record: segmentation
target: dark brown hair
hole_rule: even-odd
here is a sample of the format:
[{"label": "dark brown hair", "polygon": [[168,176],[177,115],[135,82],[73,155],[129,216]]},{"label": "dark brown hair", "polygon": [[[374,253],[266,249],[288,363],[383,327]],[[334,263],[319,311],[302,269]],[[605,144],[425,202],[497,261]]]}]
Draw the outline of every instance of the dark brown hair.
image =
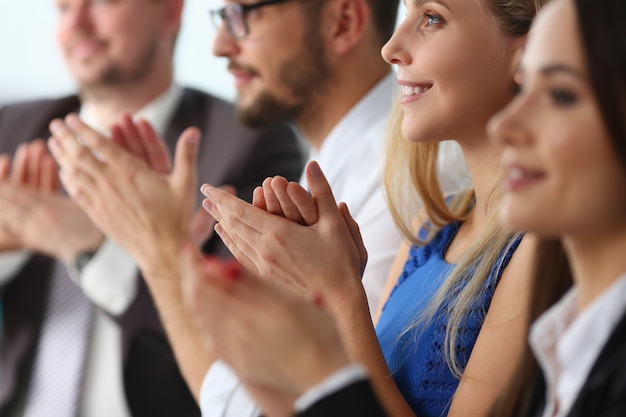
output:
[{"label": "dark brown hair", "polygon": [[[626,29],[623,24],[626,20],[626,2],[613,0],[569,0],[574,2],[583,50],[589,72],[592,89],[613,146],[621,161],[626,176]],[[560,298],[573,283],[573,279],[562,244],[558,239],[542,241],[538,248],[529,316],[529,324],[536,319]],[[523,359],[514,377],[496,405],[492,414],[493,417],[526,416],[532,415],[533,397],[537,390],[536,381],[538,366],[527,344]]]}]

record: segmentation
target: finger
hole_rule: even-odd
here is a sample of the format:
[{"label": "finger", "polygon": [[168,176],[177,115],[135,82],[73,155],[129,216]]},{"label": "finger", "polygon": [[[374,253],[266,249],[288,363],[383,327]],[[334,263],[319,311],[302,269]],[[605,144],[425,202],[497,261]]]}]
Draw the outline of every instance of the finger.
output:
[{"label": "finger", "polygon": [[126,142],[126,140],[121,128],[118,124],[114,124],[111,128],[110,131],[111,137],[110,141],[114,143],[120,147],[124,149],[129,149],[129,145]]},{"label": "finger", "polygon": [[83,208],[91,208],[94,202],[93,198],[88,191],[96,188],[96,185],[93,180],[82,171],[75,171],[70,174],[66,171],[62,170],[59,173],[59,178],[68,194],[77,204]]},{"label": "finger", "polygon": [[196,181],[196,172],[195,168],[197,155],[199,147],[200,131],[196,128],[192,127],[187,129],[181,134],[176,147],[174,166],[171,178],[175,188],[179,193],[190,194],[194,193]]},{"label": "finger", "polygon": [[45,153],[45,145],[41,139],[36,139],[29,144],[27,154],[27,167],[26,182],[30,187],[39,188],[41,178],[41,164],[43,156]]},{"label": "finger", "polygon": [[267,212],[267,208],[264,196],[263,189],[261,186],[259,186],[255,188],[253,192],[252,205],[261,209]]},{"label": "finger", "polygon": [[147,158],[148,165],[157,172],[164,174],[170,173],[172,169],[171,158],[169,151],[164,141],[156,133],[150,123],[143,119],[140,119],[137,123],[137,127],[139,134],[140,145],[143,148]]},{"label": "finger", "polygon": [[308,185],[312,196],[316,199],[320,217],[322,217],[324,213],[336,213],[337,207],[331,188],[322,171],[319,165],[316,161],[311,161],[306,168],[306,173]]},{"label": "finger", "polygon": [[7,154],[1,154],[0,157],[0,181],[4,181],[9,180],[11,172],[11,159],[9,155]]},{"label": "finger", "polygon": [[219,188],[213,187],[208,184],[204,184],[201,188],[201,192],[207,197],[203,204],[206,210],[210,212],[217,221],[225,224],[229,230],[234,219],[245,225],[257,234],[261,234],[260,230],[266,227],[274,228],[276,224],[275,221],[286,221],[286,220],[272,215]]},{"label": "finger", "polygon": [[[77,136],[80,135],[84,139],[88,134],[100,136],[81,122],[75,114],[73,118],[69,114],[68,118],[76,125],[80,126],[75,132],[68,127],[62,120],[58,119],[53,120],[50,124],[50,129],[52,136],[48,142],[48,146],[53,156],[59,165],[61,169],[67,172],[82,171],[87,175],[97,178],[103,174],[104,164],[94,156],[90,147],[82,145]],[[103,141],[110,142],[104,138]]]},{"label": "finger", "polygon": [[216,224],[214,229],[224,244],[229,250],[235,258],[239,262],[248,270],[256,275],[259,275],[259,270],[249,255],[250,252],[254,252],[252,248],[243,241],[240,240],[236,242],[224,228],[220,223]]},{"label": "finger", "polygon": [[141,146],[140,134],[131,117],[129,114],[123,114],[118,125],[122,135],[124,137],[125,149],[140,160],[149,164],[145,151],[142,145]]},{"label": "finger", "polygon": [[289,196],[298,209],[300,214],[304,221],[304,224],[309,225],[316,224],[319,218],[317,203],[313,197],[299,184],[291,181],[287,186],[286,191]]},{"label": "finger", "polygon": [[12,183],[22,185],[26,184],[27,172],[27,165],[28,143],[23,143],[18,146],[13,159],[13,166],[10,178]]},{"label": "finger", "polygon": [[47,154],[43,156],[41,163],[41,175],[40,186],[42,190],[51,192],[55,192],[59,191],[60,186],[58,174],[58,169],[56,164],[54,160],[51,155]]},{"label": "finger", "polygon": [[[70,195],[78,202],[77,198],[81,195],[83,189],[95,189],[95,179],[86,171],[84,171],[75,165],[57,138],[53,135],[48,141],[48,147],[53,157],[59,164],[61,168],[58,172],[59,178]],[[83,197],[80,201],[84,201]]]},{"label": "finger", "polygon": [[271,184],[272,189],[278,200],[282,211],[285,217],[286,218],[296,223],[304,225],[305,223],[298,209],[288,194],[286,190],[288,183],[285,178],[278,176],[272,179]]},{"label": "finger", "polygon": [[207,212],[201,207],[192,217],[191,226],[191,233],[193,241],[197,246],[201,246],[205,242],[212,236],[214,227],[216,223],[215,219]]},{"label": "finger", "polygon": [[[83,170],[88,171],[92,176],[99,177],[102,173],[102,169],[105,165],[111,169],[116,169],[120,168],[126,171],[129,165],[136,165],[139,160],[127,152],[98,132],[90,127],[80,120],[76,114],[70,114],[65,118],[65,122],[58,120],[54,120],[50,126],[53,135],[58,139],[61,146],[76,166]],[[61,168],[66,168],[62,164]]]},{"label": "finger", "polygon": [[360,272],[362,277],[368,259],[368,255],[367,250],[364,244],[358,223],[352,217],[346,204],[343,202],[339,204],[339,210],[349,230],[351,238],[357,247],[361,261],[361,268]]},{"label": "finger", "polygon": [[264,198],[266,205],[266,212],[274,214],[283,217],[284,215],[280,203],[271,186],[272,177],[268,177],[262,183]]}]

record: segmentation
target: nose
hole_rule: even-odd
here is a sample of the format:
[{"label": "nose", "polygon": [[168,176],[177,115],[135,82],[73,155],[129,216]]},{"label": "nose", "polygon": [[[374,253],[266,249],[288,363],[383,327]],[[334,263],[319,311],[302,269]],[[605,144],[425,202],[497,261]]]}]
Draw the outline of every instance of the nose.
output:
[{"label": "nose", "polygon": [[381,51],[381,55],[385,61],[391,64],[402,65],[409,65],[412,61],[411,56],[404,44],[407,36],[405,32],[405,22],[402,22],[397,28],[390,39],[383,47]]},{"label": "nose", "polygon": [[61,12],[62,19],[65,27],[79,29],[87,31],[93,29],[93,21],[89,2],[81,1],[70,6]]},{"label": "nose", "polygon": [[212,50],[214,55],[218,57],[225,57],[230,58],[239,53],[240,49],[238,42],[233,37],[228,31],[224,22],[217,29],[215,38],[213,42],[213,46]]},{"label": "nose", "polygon": [[532,115],[529,111],[529,99],[520,94],[514,99],[504,108],[490,119],[487,126],[489,137],[493,142],[506,147],[518,146],[521,144],[530,142],[531,136],[530,131],[531,129]]}]

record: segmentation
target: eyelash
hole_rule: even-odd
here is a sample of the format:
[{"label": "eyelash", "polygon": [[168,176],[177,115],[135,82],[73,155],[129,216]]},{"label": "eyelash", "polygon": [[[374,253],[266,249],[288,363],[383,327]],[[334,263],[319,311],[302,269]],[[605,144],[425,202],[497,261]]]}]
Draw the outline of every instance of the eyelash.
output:
[{"label": "eyelash", "polygon": [[[433,13],[428,13],[424,12],[423,14],[425,22],[425,27],[429,27],[440,24],[444,23],[444,19],[439,16]],[[431,20],[435,20],[437,22],[431,22]]]},{"label": "eyelash", "polygon": [[[564,107],[571,106],[577,103],[578,99],[578,95],[571,91],[565,89],[559,88],[552,88],[548,90],[548,94],[553,104],[560,107]],[[523,88],[523,84],[515,81],[511,82],[511,90],[514,95],[518,95],[522,92]]]},{"label": "eyelash", "polygon": [[554,88],[549,91],[550,96],[552,100],[556,105],[563,106],[567,106],[575,104],[578,100],[578,96],[573,92],[562,89]]}]

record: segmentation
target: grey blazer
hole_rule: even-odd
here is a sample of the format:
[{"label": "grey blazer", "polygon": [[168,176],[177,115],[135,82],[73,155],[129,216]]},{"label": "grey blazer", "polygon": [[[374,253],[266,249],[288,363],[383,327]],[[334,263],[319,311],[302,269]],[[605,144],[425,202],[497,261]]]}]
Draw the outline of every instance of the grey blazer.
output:
[{"label": "grey blazer", "polygon": [[[281,175],[296,181],[301,173],[304,160],[300,146],[291,128],[285,125],[273,126],[263,130],[248,130],[238,122],[231,104],[196,90],[185,88],[182,100],[167,130],[165,138],[172,153],[178,136],[189,126],[197,126],[203,131],[198,167],[199,181],[215,184],[230,184],[236,187],[240,196],[249,201],[253,190],[266,176]],[[124,387],[132,417],[199,416],[200,412],[178,369],[152,299],[143,279],[139,279],[140,285],[138,295],[130,307],[122,316],[113,318],[121,325]],[[2,386],[0,390],[0,416],[18,416],[23,405],[46,302],[53,259],[37,253],[9,283],[0,289],[4,305],[4,334],[2,350]],[[13,154],[20,143],[49,136],[48,125],[51,120],[79,110],[80,104],[78,97],[72,96],[57,100],[44,100],[13,105],[0,109],[0,153]],[[204,245],[205,251],[224,255],[229,252],[215,236]],[[202,199],[198,190],[198,203]]]}]

